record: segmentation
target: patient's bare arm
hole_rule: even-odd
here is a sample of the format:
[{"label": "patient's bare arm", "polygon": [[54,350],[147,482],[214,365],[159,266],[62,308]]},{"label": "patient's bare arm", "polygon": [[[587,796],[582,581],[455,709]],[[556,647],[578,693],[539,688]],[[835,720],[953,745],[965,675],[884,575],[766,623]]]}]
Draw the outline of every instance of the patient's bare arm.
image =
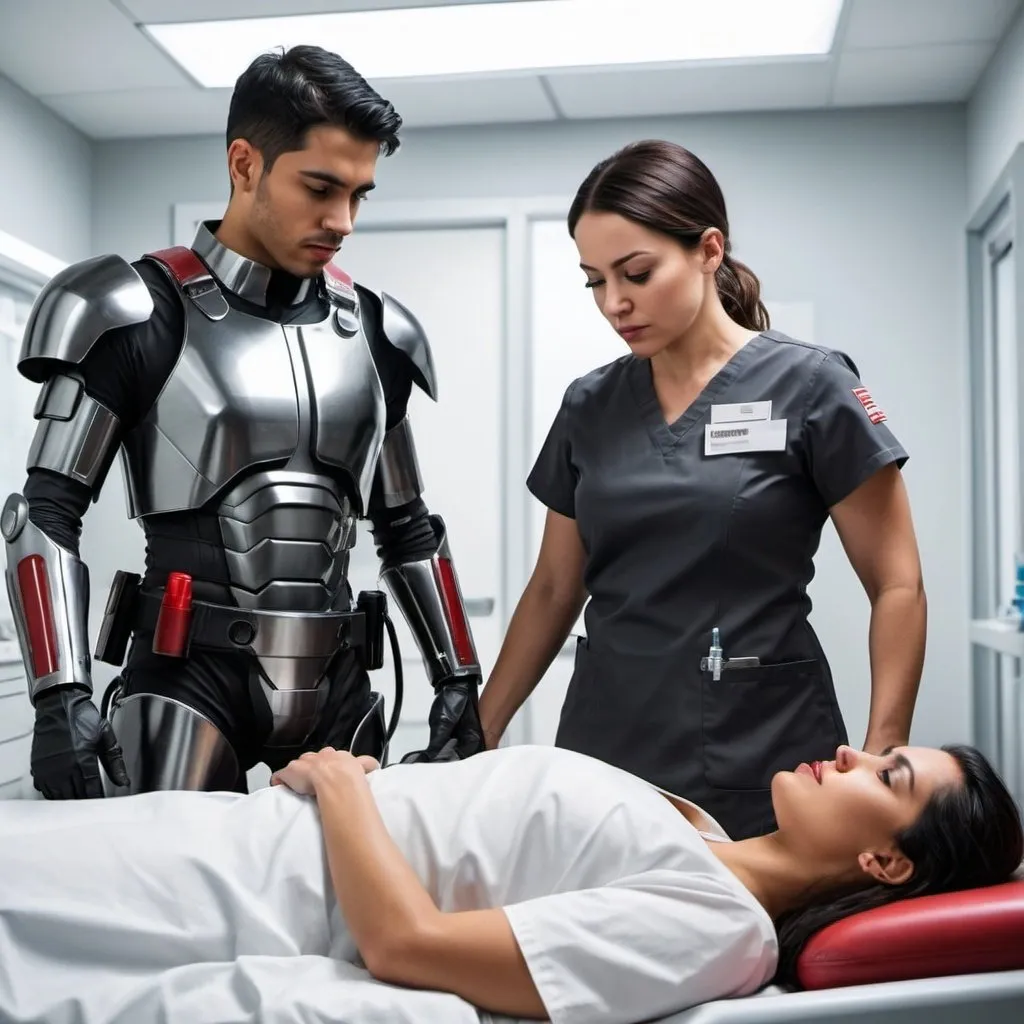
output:
[{"label": "patient's bare arm", "polygon": [[366,780],[363,765],[348,753],[328,750],[305,755],[275,776],[275,781],[302,792],[311,790],[317,798],[333,887],[343,916],[369,972],[380,981],[411,987],[450,992],[485,1010],[520,1018],[546,1019],[547,1014],[505,914],[499,907],[454,913],[441,912],[387,832]]}]

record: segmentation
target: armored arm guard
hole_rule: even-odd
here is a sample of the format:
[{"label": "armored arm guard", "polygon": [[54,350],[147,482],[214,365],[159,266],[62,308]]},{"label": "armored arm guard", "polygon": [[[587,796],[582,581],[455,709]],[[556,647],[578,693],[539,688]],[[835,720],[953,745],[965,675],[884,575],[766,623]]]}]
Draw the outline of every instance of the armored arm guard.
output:
[{"label": "armored arm guard", "polygon": [[[461,678],[481,678],[480,666],[443,520],[437,514],[428,517],[437,544],[431,556],[386,567],[380,578],[411,628],[433,686]],[[386,509],[408,505],[421,497],[423,487],[408,415],[386,433],[377,465],[376,489]],[[408,358],[413,381],[434,400],[437,396],[436,377],[426,333],[411,312],[390,296],[382,295],[382,330],[388,341]]]},{"label": "armored arm guard", "polygon": [[465,608],[443,521],[438,515],[430,515],[430,522],[438,542],[437,550],[430,558],[389,567],[381,575],[389,593],[410,626],[432,685],[436,687],[455,678],[470,677],[479,682],[481,669]]},{"label": "armored arm guard", "polygon": [[[27,379],[44,383],[34,414],[38,425],[27,460],[27,470],[41,469],[69,478],[97,493],[120,443],[118,417],[86,393],[76,368],[105,331],[146,321],[153,311],[153,300],[144,282],[128,263],[116,256],[100,256],[66,268],[48,283],[37,298],[29,318],[17,367]],[[63,686],[77,686],[91,691],[88,633],[89,571],[76,554],[54,541],[31,520],[28,501],[19,492],[9,496],[0,517],[0,530],[6,543],[6,582],[33,703],[45,692]]]}]

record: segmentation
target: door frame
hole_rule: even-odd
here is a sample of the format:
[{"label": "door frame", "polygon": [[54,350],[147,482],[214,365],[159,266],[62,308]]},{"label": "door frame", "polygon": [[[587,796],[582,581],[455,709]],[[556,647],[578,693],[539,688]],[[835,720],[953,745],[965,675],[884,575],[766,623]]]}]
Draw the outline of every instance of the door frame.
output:
[{"label": "door frame", "polygon": [[[372,200],[359,211],[357,232],[467,228],[500,228],[504,235],[502,337],[499,444],[500,478],[499,504],[501,547],[499,555],[500,631],[502,637],[533,568],[529,558],[531,497],[525,485],[534,454],[531,449],[532,396],[531,333],[531,260],[530,233],[532,222],[565,219],[571,203],[571,196],[542,196],[445,200]],[[225,204],[214,202],[183,202],[173,206],[173,245],[190,245],[198,221],[222,218]],[[533,736],[532,710],[528,700],[509,728],[506,739],[511,743],[530,743]]]},{"label": "door frame", "polygon": [[[1024,800],[1024,753],[1019,732],[1024,725],[1024,683],[1021,676],[1024,646],[1003,649],[988,626],[989,605],[999,570],[993,559],[997,524],[995,465],[992,458],[997,427],[991,418],[993,394],[991,276],[998,258],[1012,247],[1015,267],[1016,408],[1012,423],[1018,438],[1024,437],[1024,188],[1024,144],[1019,145],[966,225],[967,307],[966,398],[970,412],[967,427],[971,486],[964,495],[967,529],[966,545],[970,569],[967,613],[972,622],[971,677],[973,742],[997,765],[1018,801]],[[1018,515],[1024,516],[1024,444],[1018,449],[1018,470],[1011,486],[1016,487]],[[1016,665],[1008,679],[1006,674],[1010,664]]]}]

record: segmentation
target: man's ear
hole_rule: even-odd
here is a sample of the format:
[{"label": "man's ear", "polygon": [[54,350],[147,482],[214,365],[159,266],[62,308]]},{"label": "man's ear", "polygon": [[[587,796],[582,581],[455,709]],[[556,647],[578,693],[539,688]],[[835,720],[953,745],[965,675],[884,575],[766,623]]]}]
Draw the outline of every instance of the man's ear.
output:
[{"label": "man's ear", "polygon": [[862,852],[857,859],[863,872],[881,884],[897,886],[906,883],[913,875],[914,865],[899,849],[891,849],[886,851]]},{"label": "man's ear", "polygon": [[229,175],[232,183],[233,189],[240,192],[253,192],[258,185],[262,174],[263,162],[261,153],[245,139],[234,139],[228,148],[227,157]]}]

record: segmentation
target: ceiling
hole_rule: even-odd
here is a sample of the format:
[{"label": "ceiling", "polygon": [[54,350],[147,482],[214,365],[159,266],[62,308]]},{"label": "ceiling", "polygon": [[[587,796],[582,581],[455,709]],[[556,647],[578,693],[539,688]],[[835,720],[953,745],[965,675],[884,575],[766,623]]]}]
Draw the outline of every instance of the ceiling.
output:
[{"label": "ceiling", "polygon": [[[628,68],[472,77],[470,89],[465,79],[373,81],[373,85],[395,104],[408,128],[716,112],[812,109],[966,101],[1023,0],[846,0],[833,53],[824,59],[710,64],[651,69]],[[437,5],[441,0],[0,0],[0,72],[93,139],[221,133],[231,91],[198,88],[136,25],[142,23]]]}]

